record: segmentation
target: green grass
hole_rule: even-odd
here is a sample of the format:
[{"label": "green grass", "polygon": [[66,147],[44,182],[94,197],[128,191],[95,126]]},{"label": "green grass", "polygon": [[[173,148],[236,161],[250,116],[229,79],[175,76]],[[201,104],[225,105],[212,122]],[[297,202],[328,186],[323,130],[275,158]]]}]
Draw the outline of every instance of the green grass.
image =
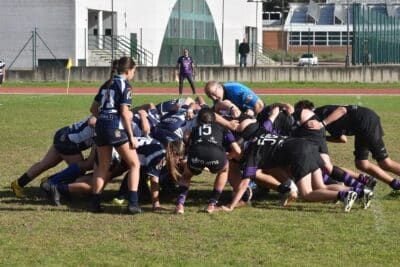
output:
[{"label": "green grass", "polygon": [[[342,266],[396,266],[398,262],[399,199],[389,197],[390,188],[382,183],[377,186],[377,198],[367,212],[356,205],[349,214],[343,214],[342,206],[331,203],[307,203],[299,201],[287,208],[279,207],[276,193],[272,193],[264,200],[253,201],[253,208],[238,209],[229,214],[219,213],[210,215],[198,212],[206,203],[212,188],[213,177],[207,174],[194,179],[193,187],[189,194],[186,211],[183,216],[150,213],[150,204],[143,204],[146,213],[135,216],[125,215],[124,210],[107,204],[105,214],[91,214],[85,211],[85,199],[78,199],[59,208],[52,207],[39,197],[39,177],[27,187],[28,199],[20,200],[14,198],[9,189],[10,181],[17,178],[32,164],[41,158],[51,144],[55,130],[83,118],[87,115],[93,96],[13,95],[0,95],[0,119],[1,123],[0,140],[0,250],[0,266],[52,265],[81,266],[120,266],[124,265],[149,266],[228,266],[232,265],[251,266]],[[319,105],[330,103],[358,104],[370,107],[378,112],[381,117],[385,132],[385,143],[392,158],[400,162],[400,147],[398,143],[400,114],[398,110],[399,97],[319,97],[307,97]],[[347,145],[330,145],[333,161],[338,165],[354,169],[352,162],[352,139]],[[267,102],[282,101],[293,103],[301,97],[294,96],[267,96]],[[138,105],[148,101],[157,102],[167,98],[154,96],[137,96],[134,101]],[[108,201],[119,185],[119,179],[106,188],[105,197]],[[227,185],[227,191],[223,196],[222,202],[229,201],[230,189]],[[40,177],[46,176],[66,166],[60,165]],[[174,203],[163,201],[166,207],[172,209]]]},{"label": "green grass", "polygon": [[[242,82],[251,88],[372,88],[376,89],[385,88],[400,88],[400,83],[360,83],[356,82],[348,83],[336,82],[338,83],[328,82],[275,82],[271,83],[261,82]],[[48,82],[8,82],[8,81],[3,84],[3,88],[12,88],[19,87],[17,88],[32,87],[55,87],[66,88],[66,82],[60,82],[56,81]],[[134,82],[134,87],[141,88],[177,88],[178,84],[176,82],[160,83],[146,83]],[[97,88],[102,85],[102,81],[71,81],[70,87]],[[196,86],[199,88],[203,88],[206,82],[196,82]]]}]

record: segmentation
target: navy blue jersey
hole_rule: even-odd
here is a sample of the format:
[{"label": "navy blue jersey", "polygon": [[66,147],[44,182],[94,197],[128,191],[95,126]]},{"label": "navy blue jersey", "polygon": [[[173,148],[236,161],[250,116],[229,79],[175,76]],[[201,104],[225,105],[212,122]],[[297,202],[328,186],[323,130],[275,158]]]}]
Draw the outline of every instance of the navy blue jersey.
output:
[{"label": "navy blue jersey", "polygon": [[184,103],[185,99],[183,98],[177,98],[179,99],[174,99],[163,102],[156,105],[156,108],[160,115],[163,116],[170,112],[174,112],[178,110],[180,106]]},{"label": "navy blue jersey", "polygon": [[74,123],[68,127],[68,136],[69,140],[77,144],[81,150],[84,150],[91,147],[93,145],[94,139],[93,139],[95,132],[94,127],[90,126],[88,123],[91,117],[92,116],[90,116],[79,122],[75,123]]},{"label": "navy blue jersey", "polygon": [[153,137],[163,142],[166,141],[170,141],[182,139],[184,132],[191,131],[193,127],[194,127],[196,123],[196,119],[194,118],[190,120],[186,120],[186,109],[181,109],[176,112],[171,112],[162,117],[160,123],[157,125],[152,133]]},{"label": "navy blue jersey", "polygon": [[191,138],[191,146],[206,144],[210,144],[215,145],[221,148],[226,151],[229,150],[229,146],[235,141],[233,134],[227,129],[220,125],[214,122],[208,124],[201,124],[192,129],[191,135],[190,140]]},{"label": "navy blue jersey", "polygon": [[163,145],[158,141],[154,139],[147,137],[140,137],[136,139],[138,140],[138,145],[137,152],[140,160],[141,166],[145,171],[148,176],[160,177],[161,169],[166,165],[165,156],[165,150]]},{"label": "navy blue jersey", "polygon": [[97,126],[99,126],[102,128],[120,129],[124,129],[120,117],[120,109],[121,105],[125,105],[130,106],[132,102],[132,88],[128,82],[121,75],[115,75],[110,86],[108,86],[108,81],[100,88],[98,93],[95,98],[95,101],[99,103],[99,114],[97,122]]},{"label": "navy blue jersey", "polygon": [[[132,127],[134,136],[139,137],[144,136],[143,133],[141,116],[140,118],[139,114],[133,114],[132,119]],[[147,118],[147,119],[151,130],[153,128],[160,122],[156,115],[154,114],[155,110],[149,110]]]}]

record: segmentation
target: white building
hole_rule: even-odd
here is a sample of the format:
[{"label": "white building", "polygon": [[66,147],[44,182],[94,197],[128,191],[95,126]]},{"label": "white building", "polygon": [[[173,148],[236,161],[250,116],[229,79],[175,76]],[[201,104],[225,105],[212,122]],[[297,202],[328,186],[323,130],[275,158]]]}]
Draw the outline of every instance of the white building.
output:
[{"label": "white building", "polygon": [[[12,66],[13,69],[30,68],[39,63],[54,63],[54,58],[65,59],[72,58],[75,65],[87,66],[108,65],[112,56],[116,57],[132,54],[141,65],[174,65],[183,48],[188,46],[197,64],[208,65],[218,65],[223,60],[224,65],[235,65],[237,61],[237,45],[245,36],[250,42],[261,43],[262,23],[261,15],[262,11],[261,5],[243,0],[97,0],[14,0],[12,1],[2,1],[0,11],[0,56],[10,65],[22,49],[21,54]],[[111,35],[115,37],[111,43]],[[113,46],[114,54],[110,53]],[[223,50],[223,59],[220,55]]]}]

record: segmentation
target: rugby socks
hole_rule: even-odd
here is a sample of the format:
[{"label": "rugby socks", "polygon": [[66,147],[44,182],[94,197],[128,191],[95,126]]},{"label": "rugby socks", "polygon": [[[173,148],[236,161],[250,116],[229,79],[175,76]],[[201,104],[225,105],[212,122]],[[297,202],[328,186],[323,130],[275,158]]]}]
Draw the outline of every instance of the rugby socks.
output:
[{"label": "rugby socks", "polygon": [[324,174],[323,177],[323,181],[325,185],[333,184],[337,184],[338,182],[338,181],[331,178],[328,174]]},{"label": "rugby socks", "polygon": [[353,191],[357,193],[357,197],[360,198],[362,198],[364,196],[364,192],[363,188],[357,187],[350,187],[349,191]]},{"label": "rugby socks", "polygon": [[17,181],[19,186],[21,187],[25,187],[29,182],[33,180],[33,179],[28,176],[27,173],[24,173]]},{"label": "rugby socks", "polygon": [[116,193],[116,197],[120,199],[125,198],[126,198],[126,197],[128,193],[128,180],[126,175],[121,183],[120,188],[117,194]]},{"label": "rugby socks", "polygon": [[70,165],[65,169],[50,177],[52,178],[49,179],[49,183],[54,184],[58,184],[63,181],[67,179],[70,180],[78,178],[81,173],[81,171],[77,164],[75,163],[74,163]]},{"label": "rugby socks", "polygon": [[389,184],[392,189],[396,190],[400,190],[400,181],[397,179],[393,179],[393,181]]},{"label": "rugby socks", "polygon": [[209,202],[209,204],[211,204],[215,206],[217,204],[222,192],[221,190],[214,189],[212,192],[211,198]]},{"label": "rugby socks", "polygon": [[348,193],[348,191],[346,191],[342,190],[338,192],[337,197],[338,200],[343,201],[346,197]]},{"label": "rugby socks", "polygon": [[184,205],[188,192],[189,188],[185,186],[181,185],[178,188],[178,194],[177,205]]},{"label": "rugby socks", "polygon": [[277,191],[282,194],[284,194],[290,191],[290,184],[291,184],[290,180],[286,181],[285,183],[281,183],[277,188]]},{"label": "rugby socks", "polygon": [[139,206],[138,199],[138,192],[136,191],[129,191],[128,193],[128,197],[129,205],[132,206],[137,207]]},{"label": "rugby socks", "polygon": [[92,197],[90,205],[90,211],[95,213],[102,212],[102,209],[100,204],[101,202],[101,194],[99,193],[92,193]]}]

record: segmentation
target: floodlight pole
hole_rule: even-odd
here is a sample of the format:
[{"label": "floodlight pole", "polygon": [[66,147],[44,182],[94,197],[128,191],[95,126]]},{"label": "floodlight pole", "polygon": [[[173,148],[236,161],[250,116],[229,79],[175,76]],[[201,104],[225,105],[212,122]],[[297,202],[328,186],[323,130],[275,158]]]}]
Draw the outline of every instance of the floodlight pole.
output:
[{"label": "floodlight pole", "polygon": [[346,53],[345,66],[347,69],[350,65],[349,50],[349,44],[350,40],[349,33],[349,22],[350,18],[349,13],[350,6],[349,5],[349,0],[347,0],[347,36]]},{"label": "floodlight pole", "polygon": [[114,60],[114,36],[113,38],[114,32],[114,0],[111,0],[111,13],[112,11],[111,16],[111,65]]},{"label": "floodlight pole", "polygon": [[[222,0],[222,28],[221,45],[221,68],[224,64],[224,12],[225,4],[225,0]],[[197,38],[196,36],[195,38]]]},{"label": "floodlight pole", "polygon": [[283,54],[285,49],[284,44],[284,26],[285,22],[284,13],[284,0],[282,0],[281,6],[282,16],[281,21],[282,19],[282,23],[281,40],[282,47],[281,56],[281,65],[283,65]]}]

